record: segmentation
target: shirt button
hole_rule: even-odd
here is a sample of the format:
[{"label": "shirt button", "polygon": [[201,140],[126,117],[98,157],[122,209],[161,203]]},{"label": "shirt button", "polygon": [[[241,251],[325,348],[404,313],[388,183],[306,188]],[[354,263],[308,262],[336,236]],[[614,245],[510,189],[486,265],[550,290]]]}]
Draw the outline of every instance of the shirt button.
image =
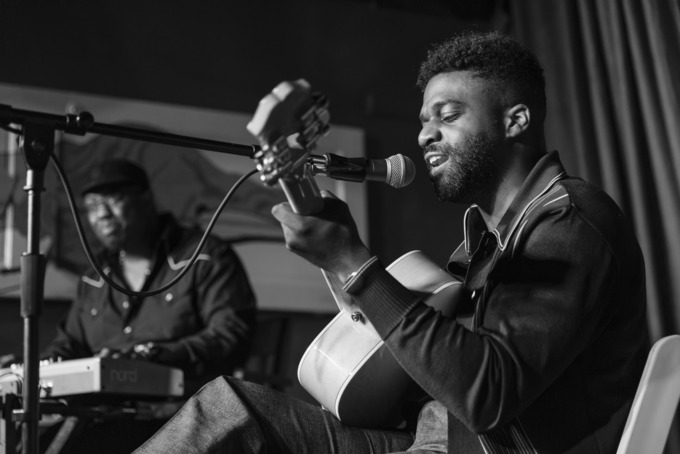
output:
[{"label": "shirt button", "polygon": [[127,300],[122,302],[122,306],[124,309],[128,309],[130,305],[129,300],[128,302]]},{"label": "shirt button", "polygon": [[173,298],[173,297],[172,293],[167,293],[165,296],[165,300],[166,302],[170,302]]},{"label": "shirt button", "polygon": [[92,308],[91,311],[90,310],[92,316],[96,316],[98,312],[99,311],[95,308]]},{"label": "shirt button", "polygon": [[126,326],[123,330],[124,333],[126,334],[130,334],[132,332],[132,328],[130,326]]}]

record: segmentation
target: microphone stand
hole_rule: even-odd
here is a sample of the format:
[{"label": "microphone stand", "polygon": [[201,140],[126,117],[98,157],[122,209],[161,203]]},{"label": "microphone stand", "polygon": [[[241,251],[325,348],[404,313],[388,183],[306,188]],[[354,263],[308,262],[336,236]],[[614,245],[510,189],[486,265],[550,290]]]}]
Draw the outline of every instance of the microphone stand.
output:
[{"label": "microphone stand", "polygon": [[39,252],[41,200],[46,166],[53,151],[55,131],[60,130],[70,134],[84,135],[91,133],[125,138],[251,157],[260,149],[258,145],[243,145],[128,127],[95,123],[94,118],[89,112],[82,112],[76,115],[69,114],[62,116],[39,112],[15,109],[10,106],[0,104],[0,123],[5,125],[18,124],[22,125],[20,145],[27,166],[26,183],[24,189],[27,193],[27,249],[20,259],[21,279],[21,314],[24,332],[24,383],[22,389],[23,403],[22,410],[9,410],[16,420],[23,422],[22,433],[22,450],[24,454],[38,454],[38,423],[40,418],[39,361],[39,341],[38,322],[44,297],[45,256]]}]

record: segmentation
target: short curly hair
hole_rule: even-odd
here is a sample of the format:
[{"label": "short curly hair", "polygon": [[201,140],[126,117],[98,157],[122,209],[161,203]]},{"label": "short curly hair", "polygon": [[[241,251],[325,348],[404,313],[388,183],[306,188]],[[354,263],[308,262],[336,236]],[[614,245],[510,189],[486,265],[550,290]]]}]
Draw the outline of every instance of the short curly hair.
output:
[{"label": "short curly hair", "polygon": [[539,112],[539,118],[543,119],[546,110],[545,83],[542,67],[535,56],[511,37],[498,32],[465,32],[433,47],[429,52],[425,61],[421,64],[416,84],[423,92],[432,77],[442,73],[458,71],[471,71],[478,77],[490,82],[499,101],[508,106],[523,102]]}]

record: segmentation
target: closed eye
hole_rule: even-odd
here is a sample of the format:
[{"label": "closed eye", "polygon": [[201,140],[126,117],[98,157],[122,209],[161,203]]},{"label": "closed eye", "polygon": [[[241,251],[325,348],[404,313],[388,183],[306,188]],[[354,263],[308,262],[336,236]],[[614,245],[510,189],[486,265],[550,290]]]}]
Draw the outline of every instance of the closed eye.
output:
[{"label": "closed eye", "polygon": [[461,112],[456,112],[454,113],[450,113],[443,115],[440,117],[442,122],[445,123],[451,123],[455,121],[461,116]]}]

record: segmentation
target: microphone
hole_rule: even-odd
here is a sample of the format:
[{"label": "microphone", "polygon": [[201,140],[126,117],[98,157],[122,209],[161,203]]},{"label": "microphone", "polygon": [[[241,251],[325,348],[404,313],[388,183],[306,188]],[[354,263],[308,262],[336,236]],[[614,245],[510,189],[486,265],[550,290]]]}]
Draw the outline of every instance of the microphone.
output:
[{"label": "microphone", "polygon": [[401,154],[394,155],[385,159],[350,158],[330,153],[321,156],[310,155],[308,161],[311,165],[312,173],[329,177],[333,179],[356,182],[371,181],[378,181],[383,182],[395,188],[401,188],[410,184],[415,177],[415,165],[411,159]]}]

